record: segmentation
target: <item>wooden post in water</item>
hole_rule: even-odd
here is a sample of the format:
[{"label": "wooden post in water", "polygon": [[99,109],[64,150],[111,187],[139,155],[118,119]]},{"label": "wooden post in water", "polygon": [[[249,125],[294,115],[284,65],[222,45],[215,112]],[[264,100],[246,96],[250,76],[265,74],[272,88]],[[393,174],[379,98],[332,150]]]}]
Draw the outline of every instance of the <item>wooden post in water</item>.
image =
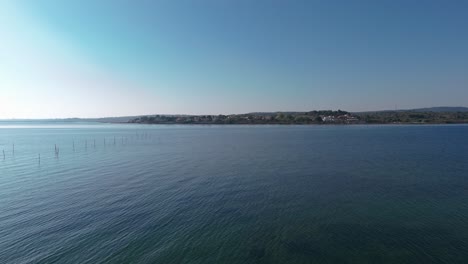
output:
[{"label": "wooden post in water", "polygon": [[94,138],[93,145],[94,149],[96,146],[96,142]]},{"label": "wooden post in water", "polygon": [[59,154],[59,149],[56,145],[55,143],[55,157],[58,158]]},{"label": "wooden post in water", "polygon": [[40,165],[41,161],[40,152],[38,155],[38,161]]},{"label": "wooden post in water", "polygon": [[5,150],[3,150],[3,160],[5,160]]},{"label": "wooden post in water", "polygon": [[114,147],[116,144],[116,139],[114,135]]}]

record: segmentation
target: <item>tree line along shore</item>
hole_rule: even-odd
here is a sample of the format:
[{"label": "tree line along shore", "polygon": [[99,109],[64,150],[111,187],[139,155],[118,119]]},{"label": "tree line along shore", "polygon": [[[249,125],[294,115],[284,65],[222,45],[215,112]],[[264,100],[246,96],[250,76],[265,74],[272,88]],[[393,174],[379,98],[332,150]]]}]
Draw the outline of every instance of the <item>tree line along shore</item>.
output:
[{"label": "tree line along shore", "polygon": [[131,119],[128,123],[151,124],[449,124],[468,123],[468,112],[436,112],[426,111],[422,112],[412,111],[391,111],[369,112],[353,113],[340,110],[335,111],[331,110],[319,110],[321,111],[297,112],[279,112],[257,113],[222,115],[151,115],[143,116]]}]

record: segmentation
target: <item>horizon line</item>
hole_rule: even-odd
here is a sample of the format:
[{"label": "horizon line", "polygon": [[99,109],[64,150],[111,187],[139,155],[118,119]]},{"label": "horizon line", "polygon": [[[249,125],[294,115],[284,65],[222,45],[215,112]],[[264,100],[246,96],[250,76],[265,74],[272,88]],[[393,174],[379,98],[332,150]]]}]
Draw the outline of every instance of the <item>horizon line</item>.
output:
[{"label": "horizon line", "polygon": [[217,114],[148,114],[126,115],[114,116],[92,117],[60,117],[28,118],[0,118],[0,121],[17,121],[40,120],[62,120],[79,119],[83,120],[96,119],[119,118],[137,117],[144,116],[154,116],[158,115],[167,116],[208,116],[227,115],[225,116],[234,115],[239,115],[259,113],[296,113],[300,112],[323,111],[339,111],[337,110],[345,111],[351,113],[381,112],[406,111],[411,111],[423,109],[451,108],[464,108],[468,109],[468,106],[436,106],[432,107],[420,107],[416,108],[394,109],[393,110],[387,109],[377,110],[355,111],[350,111],[344,110],[339,108],[335,110],[331,109],[320,109],[304,111],[291,110],[271,111],[253,111],[234,114],[236,113],[224,114],[219,113]]}]

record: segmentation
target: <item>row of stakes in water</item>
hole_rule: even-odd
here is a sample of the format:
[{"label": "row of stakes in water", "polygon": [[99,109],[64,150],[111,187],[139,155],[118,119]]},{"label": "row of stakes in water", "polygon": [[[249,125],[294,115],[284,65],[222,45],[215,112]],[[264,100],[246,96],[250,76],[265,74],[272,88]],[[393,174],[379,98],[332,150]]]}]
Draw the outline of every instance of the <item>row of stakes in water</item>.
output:
[{"label": "row of stakes in water", "polygon": [[[55,159],[56,158],[58,158],[60,153],[60,149],[55,143],[54,148]],[[151,137],[147,134],[139,135],[141,134],[136,134],[136,138],[139,139],[147,139]],[[121,140],[121,144],[123,145],[127,144],[128,140],[127,136],[126,138],[122,137]],[[15,146],[13,143],[12,148],[12,154],[14,157],[15,153]],[[4,149],[2,150],[3,156],[3,160],[7,159],[6,158],[6,154]],[[114,137],[113,141],[113,145],[117,145],[116,137]],[[75,143],[73,140],[72,144],[72,148],[74,152],[75,150]],[[38,161],[40,165],[41,160],[41,156],[39,152],[38,157]],[[93,140],[93,148],[96,148],[96,140]],[[104,147],[105,146],[107,145],[106,140],[106,138],[104,138],[103,143]],[[88,143],[86,139],[85,141],[85,149],[87,149],[88,145]]]}]

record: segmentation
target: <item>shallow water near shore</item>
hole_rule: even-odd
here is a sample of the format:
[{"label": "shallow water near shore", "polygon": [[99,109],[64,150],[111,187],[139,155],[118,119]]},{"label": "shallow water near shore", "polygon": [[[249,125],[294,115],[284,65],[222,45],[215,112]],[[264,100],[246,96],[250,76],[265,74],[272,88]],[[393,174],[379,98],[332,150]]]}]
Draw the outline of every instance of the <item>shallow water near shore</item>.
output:
[{"label": "shallow water near shore", "polygon": [[42,122],[15,122],[1,121],[0,126],[0,263],[324,263],[467,263],[468,252],[468,125],[309,126],[247,126],[148,125]]}]

